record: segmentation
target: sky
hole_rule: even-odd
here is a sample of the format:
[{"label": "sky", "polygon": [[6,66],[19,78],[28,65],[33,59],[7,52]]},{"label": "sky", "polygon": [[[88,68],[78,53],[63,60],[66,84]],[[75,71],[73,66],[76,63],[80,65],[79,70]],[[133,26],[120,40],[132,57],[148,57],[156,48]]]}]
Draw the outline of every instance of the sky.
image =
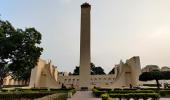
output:
[{"label": "sky", "polygon": [[125,60],[135,56],[140,56],[141,63],[141,67],[144,67],[145,65],[152,64],[160,66],[170,66],[170,4],[170,0],[0,0],[0,19],[10,21],[15,28],[23,28],[35,27],[38,31],[42,33],[42,41],[41,45],[44,49],[41,58],[47,60],[52,60],[53,64],[57,67],[59,71],[63,71],[72,72],[75,66],[79,65],[80,31],[80,5],[85,2],[89,2],[92,6],[91,7],[91,61],[97,66],[102,66],[107,73],[113,68],[115,64],[119,64],[120,60],[127,61]]}]

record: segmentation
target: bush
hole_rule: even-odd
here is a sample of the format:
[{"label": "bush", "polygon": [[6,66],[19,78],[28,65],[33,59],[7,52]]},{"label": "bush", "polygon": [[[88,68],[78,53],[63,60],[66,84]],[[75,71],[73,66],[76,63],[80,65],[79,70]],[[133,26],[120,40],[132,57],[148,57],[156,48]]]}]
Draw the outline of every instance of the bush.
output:
[{"label": "bush", "polygon": [[3,100],[9,99],[10,100],[15,99],[19,99],[23,98],[28,99],[26,98],[32,99],[39,98],[44,96],[54,94],[50,92],[26,92],[28,93],[24,92],[14,92],[16,93],[11,92],[7,93],[9,92],[3,92],[5,93],[0,93],[0,98]]},{"label": "bush", "polygon": [[105,93],[101,95],[102,100],[108,100],[109,96],[107,93]]},{"label": "bush", "polygon": [[[151,90],[156,91],[159,89],[157,88],[142,88],[139,90]],[[161,87],[159,90],[162,90]]]},{"label": "bush", "polygon": [[125,98],[129,99],[130,98],[136,98],[137,99],[141,98],[145,99],[150,98],[159,98],[159,94],[157,93],[127,93],[125,94],[109,94],[110,97],[115,98]]},{"label": "bush", "polygon": [[128,95],[129,97],[138,98],[145,98],[143,99],[152,98],[159,98],[159,94],[157,93],[129,93]]},{"label": "bush", "polygon": [[69,91],[73,93],[71,94],[75,94],[77,92],[75,91],[77,90],[73,89]]},{"label": "bush", "polygon": [[[37,88],[29,89],[15,88],[15,89],[8,91],[10,90],[3,89],[1,90],[0,95],[1,100],[6,100],[6,99],[10,100],[14,99],[18,100],[19,99],[32,99],[39,98],[49,95],[57,93],[63,93],[68,96],[67,92],[68,94],[68,92],[72,92],[73,95],[76,91],[75,89],[50,89],[50,92],[47,88],[39,89]],[[63,99],[55,99],[58,100],[65,100]],[[63,96],[59,97],[57,98],[63,98]]]},{"label": "bush", "polygon": [[154,91],[150,90],[115,90],[113,91],[108,92],[110,93],[154,93]]},{"label": "bush", "polygon": [[108,92],[105,91],[100,91],[96,89],[92,89],[93,93],[96,97],[99,97],[103,94]]},{"label": "bush", "polygon": [[64,94],[60,94],[56,96],[53,100],[67,100],[68,96],[65,92]]},{"label": "bush", "polygon": [[123,90],[120,88],[114,88],[114,90]]},{"label": "bush", "polygon": [[[32,88],[28,90],[35,91],[47,91],[49,89],[45,88]],[[26,90],[26,89],[25,88],[25,90]]]},{"label": "bush", "polygon": [[9,90],[3,89],[0,90],[2,92],[7,92]]},{"label": "bush", "polygon": [[160,95],[164,97],[165,96],[170,96],[170,90],[161,90],[159,91]]},{"label": "bush", "polygon": [[23,89],[21,88],[15,88],[14,91],[23,91]]},{"label": "bush", "polygon": [[113,89],[105,88],[96,88],[97,90],[102,91],[111,91]]},{"label": "bush", "polygon": [[116,98],[127,98],[128,96],[128,94],[109,94],[109,97]]},{"label": "bush", "polygon": [[[107,100],[109,97],[116,98],[128,98],[126,99],[131,98],[145,98],[143,99],[150,98],[159,98],[159,93],[155,93],[155,91],[153,90],[135,90],[127,89],[123,90],[121,89],[117,89],[105,91],[101,91],[102,89],[99,90],[95,88],[94,90],[93,88],[93,92],[96,97],[100,97],[101,96],[103,100]],[[168,93],[170,94],[170,90]],[[164,93],[165,94],[163,91],[162,94]]]},{"label": "bush", "polygon": [[122,90],[138,90],[135,88],[125,88]]}]

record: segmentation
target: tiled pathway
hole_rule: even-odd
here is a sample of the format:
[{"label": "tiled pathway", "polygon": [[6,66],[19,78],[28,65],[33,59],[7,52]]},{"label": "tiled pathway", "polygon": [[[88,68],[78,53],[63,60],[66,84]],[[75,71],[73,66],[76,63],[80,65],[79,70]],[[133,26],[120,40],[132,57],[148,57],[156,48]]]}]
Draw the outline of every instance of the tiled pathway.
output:
[{"label": "tiled pathway", "polygon": [[92,91],[77,91],[76,94],[73,95],[73,97],[68,99],[69,100],[103,100],[101,98],[97,98],[93,96]]}]

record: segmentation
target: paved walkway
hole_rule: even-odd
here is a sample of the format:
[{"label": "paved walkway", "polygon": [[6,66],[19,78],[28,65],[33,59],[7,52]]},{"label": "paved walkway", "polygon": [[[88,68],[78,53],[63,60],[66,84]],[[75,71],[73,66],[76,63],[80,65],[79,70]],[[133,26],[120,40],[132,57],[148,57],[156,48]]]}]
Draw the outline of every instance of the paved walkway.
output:
[{"label": "paved walkway", "polygon": [[68,99],[69,100],[103,100],[101,98],[97,98],[93,96],[92,91],[77,91],[76,94],[73,95],[73,97]]}]

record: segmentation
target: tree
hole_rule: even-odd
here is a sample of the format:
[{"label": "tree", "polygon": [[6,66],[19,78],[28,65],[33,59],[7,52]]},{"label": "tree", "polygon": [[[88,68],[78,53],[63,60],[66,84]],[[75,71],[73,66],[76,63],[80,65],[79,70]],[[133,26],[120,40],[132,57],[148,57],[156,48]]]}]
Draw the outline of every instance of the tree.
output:
[{"label": "tree", "polygon": [[165,80],[170,80],[170,71],[162,71],[164,81]]},{"label": "tree", "polygon": [[164,72],[158,71],[153,71],[149,72],[145,72],[140,75],[139,78],[140,81],[146,81],[155,80],[157,85],[157,88],[160,89],[159,79],[160,80],[166,79],[164,78],[167,76],[164,76]]},{"label": "tree", "polygon": [[[96,67],[94,63],[90,63],[90,68],[91,68],[90,72],[91,70],[91,75],[104,75],[105,73],[103,68],[99,66],[100,67]],[[73,75],[79,75],[79,66],[75,66],[77,67],[74,69]]]},{"label": "tree", "polygon": [[91,70],[91,75],[105,75],[104,69],[103,68],[99,66],[100,67],[96,67]]},{"label": "tree", "polygon": [[77,67],[74,69],[73,75],[79,75],[79,66],[75,66]]},{"label": "tree", "polygon": [[4,21],[0,20],[0,85],[2,85],[3,81],[4,78],[10,74],[13,78],[21,80],[27,80],[30,76],[31,70],[37,63],[39,56],[40,58],[41,53],[43,50],[44,49],[38,46],[41,42],[41,34],[33,28],[26,28],[25,30],[19,29],[15,29],[8,21]]},{"label": "tree", "polygon": [[115,68],[114,68],[108,73],[111,74],[115,74]]}]

